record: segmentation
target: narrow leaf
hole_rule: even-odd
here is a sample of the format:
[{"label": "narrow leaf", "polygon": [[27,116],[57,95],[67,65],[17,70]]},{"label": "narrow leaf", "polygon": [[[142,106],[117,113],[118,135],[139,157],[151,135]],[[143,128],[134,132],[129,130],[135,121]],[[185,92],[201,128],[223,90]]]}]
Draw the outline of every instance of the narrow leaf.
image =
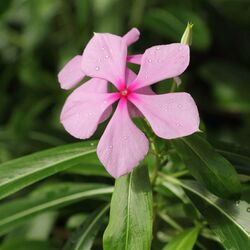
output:
[{"label": "narrow leaf", "polygon": [[95,153],[96,143],[92,142],[82,142],[62,146],[39,152],[0,164],[0,198],[3,198],[23,188],[44,178],[52,175],[76,165],[83,162],[86,164],[85,158],[91,154],[95,157],[93,154]]},{"label": "narrow leaf", "polygon": [[191,174],[210,191],[219,196],[225,198],[238,198],[241,190],[240,182],[236,172],[232,165],[224,158],[214,150],[210,144],[203,138],[197,134],[193,134],[193,135],[174,140],[173,139],[173,144],[176,149],[180,155],[183,159],[186,165],[189,169]]},{"label": "narrow leaf", "polygon": [[200,228],[199,227],[195,227],[195,228],[188,229],[183,231],[179,234],[170,240],[170,242],[165,246],[163,250],[192,250],[196,242]]},{"label": "narrow leaf", "polygon": [[85,220],[83,224],[70,238],[63,249],[66,250],[91,250],[93,244],[96,236],[102,224],[102,221],[107,211],[108,211],[109,205],[108,205],[103,208],[98,210],[93,213]]},{"label": "narrow leaf", "polygon": [[87,184],[65,183],[57,183],[48,185],[37,190],[27,197],[19,199],[16,199],[0,206],[0,235],[2,235],[15,227],[20,225],[20,223],[28,221],[27,219],[37,214],[53,209],[75,203],[81,200],[98,196],[103,195],[112,194],[113,188],[109,186],[100,184]]},{"label": "narrow leaf", "polygon": [[129,174],[118,179],[115,184],[115,188],[112,199],[109,223],[104,234],[103,243],[104,250],[113,250],[117,249],[122,250],[149,250],[151,246],[152,234],[152,192],[147,169],[145,165],[140,167],[138,167]]},{"label": "narrow leaf", "polygon": [[247,202],[243,201],[239,201],[235,202],[221,199],[210,193],[197,183],[193,181],[183,181],[182,185],[186,191],[187,194],[193,202],[200,212],[208,221],[213,230],[217,235],[220,239],[225,249],[232,249],[237,250],[250,249],[250,206]]}]

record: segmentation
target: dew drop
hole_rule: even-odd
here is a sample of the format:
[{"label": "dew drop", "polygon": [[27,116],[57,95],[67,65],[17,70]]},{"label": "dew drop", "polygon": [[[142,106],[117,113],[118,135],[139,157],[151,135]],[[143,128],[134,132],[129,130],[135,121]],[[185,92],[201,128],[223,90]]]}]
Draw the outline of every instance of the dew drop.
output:
[{"label": "dew drop", "polygon": [[99,65],[98,67],[97,65],[95,68],[96,71],[99,71],[100,69]]},{"label": "dew drop", "polygon": [[234,205],[239,206],[240,202],[239,200],[234,203],[236,204]]},{"label": "dew drop", "polygon": [[114,147],[111,145],[109,145],[109,149],[112,149]]},{"label": "dew drop", "polygon": [[180,104],[178,104],[178,108],[181,109],[182,107],[182,105]]},{"label": "dew drop", "polygon": [[91,144],[90,142],[90,146],[94,146],[94,145],[93,141]]},{"label": "dew drop", "polygon": [[247,210],[247,212],[250,212],[250,207],[248,207]]},{"label": "dew drop", "polygon": [[109,55],[105,55],[105,58],[108,59],[109,57]]},{"label": "dew drop", "polygon": [[148,59],[148,62],[151,63],[152,61],[152,59]]},{"label": "dew drop", "polygon": [[169,106],[167,105],[163,107],[165,108],[164,109],[167,111],[169,110]]},{"label": "dew drop", "polygon": [[105,50],[105,47],[100,48],[103,50]]},{"label": "dew drop", "polygon": [[128,136],[124,136],[123,139],[126,140],[128,139]]},{"label": "dew drop", "polygon": [[183,126],[179,123],[175,124],[179,127]]},{"label": "dew drop", "polygon": [[160,47],[156,47],[156,50],[160,50]]}]

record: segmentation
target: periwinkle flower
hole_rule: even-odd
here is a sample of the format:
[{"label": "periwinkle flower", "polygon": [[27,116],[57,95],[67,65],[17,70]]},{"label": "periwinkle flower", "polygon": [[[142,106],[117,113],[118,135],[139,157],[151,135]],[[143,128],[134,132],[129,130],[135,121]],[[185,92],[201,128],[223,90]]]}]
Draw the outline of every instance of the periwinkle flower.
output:
[{"label": "periwinkle flower", "polygon": [[[111,116],[112,112],[112,104],[118,101],[117,107],[98,144],[97,151],[98,157],[110,174],[116,178],[130,172],[144,157],[147,153],[149,148],[148,140],[142,131],[138,129],[131,119],[132,115],[143,115],[156,135],[165,139],[172,139],[189,135],[199,130],[199,115],[195,102],[189,94],[184,92],[163,94],[158,95],[151,90],[150,85],[162,80],[176,77],[182,74],[189,64],[189,46],[179,43],[155,46],[147,49],[143,55],[127,56],[127,48],[139,38],[139,31],[134,28],[123,37],[105,33],[95,33],[85,48],[82,56],[76,56],[59,72],[59,81],[62,88],[69,89],[81,81],[85,75],[92,78],[72,92],[66,101],[61,114],[61,121],[65,129],[73,136],[80,139],[87,139],[93,135],[99,124]],[[140,69],[137,75],[127,67],[127,61],[140,64]],[[112,83],[118,91],[108,93],[108,82]]]}]

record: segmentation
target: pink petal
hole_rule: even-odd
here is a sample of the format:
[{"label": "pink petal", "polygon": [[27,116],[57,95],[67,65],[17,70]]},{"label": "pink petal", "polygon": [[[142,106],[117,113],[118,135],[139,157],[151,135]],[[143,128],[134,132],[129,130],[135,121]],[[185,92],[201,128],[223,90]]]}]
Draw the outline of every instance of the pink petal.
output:
[{"label": "pink petal", "polygon": [[117,108],[115,112],[99,142],[97,149],[97,154],[100,160],[107,170],[113,177],[117,178],[130,172],[133,168],[137,166],[140,161],[144,158],[148,151],[148,141],[146,137],[134,124],[131,120],[128,112],[126,100],[122,99],[119,103]]},{"label": "pink petal", "polygon": [[177,43],[172,44],[156,46],[150,48],[146,50],[142,57],[141,63],[141,67],[138,75],[134,82],[132,83],[133,89],[137,89],[157,82],[165,79],[172,78],[178,76],[184,72],[187,67],[189,63],[189,46],[183,44]]},{"label": "pink petal", "polygon": [[101,78],[107,80],[111,82],[118,88],[125,84],[125,71],[127,52],[127,46],[124,40],[120,37],[115,35],[105,33],[95,33],[93,38],[90,40],[85,49],[82,56],[82,67],[87,75],[93,77]]},{"label": "pink petal", "polygon": [[131,55],[127,56],[127,62],[137,64],[141,64],[142,56],[142,54],[138,54],[134,55]]},{"label": "pink petal", "polygon": [[[127,68],[126,69],[126,82],[128,86],[135,80],[137,76],[131,69]],[[146,86],[146,87],[141,88],[137,90],[134,91],[137,93],[138,93],[150,95],[155,94],[155,92],[153,92],[150,86]]]},{"label": "pink petal", "polygon": [[154,132],[160,137],[167,139],[172,139],[189,135],[199,130],[199,116],[198,112],[197,107],[192,97],[187,93],[169,93],[171,94],[155,95],[147,95],[135,94],[129,97],[130,101],[139,109],[146,118],[150,124]]},{"label": "pink petal", "polygon": [[85,82],[81,87],[81,91],[83,92],[84,91],[87,93],[107,93],[108,91],[108,82],[105,80],[97,78],[91,78],[90,80]]},{"label": "pink petal", "polygon": [[[131,117],[143,117],[143,115],[141,113],[132,103],[128,102],[128,107],[129,113]],[[137,75],[130,69],[128,68],[126,68],[126,82],[129,87],[129,84],[133,82]],[[152,95],[150,94],[155,94],[150,87],[151,86],[147,86],[145,87],[144,87],[135,91],[135,92],[143,94],[147,94]]]},{"label": "pink petal", "polygon": [[[83,84],[81,88],[81,91],[87,93],[107,93],[108,91],[108,83],[106,80],[95,78],[93,78]],[[105,120],[109,118],[112,112],[112,106],[109,106],[104,112],[99,121],[99,123],[101,123],[105,121]]]},{"label": "pink petal", "polygon": [[137,76],[131,69],[127,68],[126,69],[125,73],[126,85],[129,86],[129,84],[133,82],[136,78]]},{"label": "pink petal", "polygon": [[82,56],[78,55],[77,55],[68,62],[59,73],[58,76],[58,80],[60,84],[61,88],[65,89],[69,89],[73,87],[83,79],[85,75],[83,71],[81,69],[81,62]]},{"label": "pink petal", "polygon": [[134,43],[139,39],[140,33],[138,29],[136,28],[132,28],[131,30],[126,33],[123,37],[123,39],[126,43],[128,47],[129,46]]},{"label": "pink petal", "polygon": [[72,92],[72,94],[68,97],[62,110],[60,118],[61,122],[66,130],[73,136],[80,139],[85,139],[90,137],[95,131],[101,118],[103,120],[103,115],[109,106],[117,100],[117,94],[99,93],[86,93],[85,88],[85,84],[84,84]]}]

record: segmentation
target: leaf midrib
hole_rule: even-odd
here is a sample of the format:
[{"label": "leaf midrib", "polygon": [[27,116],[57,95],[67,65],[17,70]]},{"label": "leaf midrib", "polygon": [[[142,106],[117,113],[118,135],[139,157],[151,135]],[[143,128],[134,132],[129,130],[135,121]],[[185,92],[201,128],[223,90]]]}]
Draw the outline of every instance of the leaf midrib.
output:
[{"label": "leaf midrib", "polygon": [[27,172],[22,175],[17,175],[16,178],[11,178],[9,182],[8,181],[4,183],[1,186],[7,185],[13,182],[14,181],[21,179],[25,177],[27,177],[36,173],[38,173],[47,169],[53,166],[55,166],[64,162],[66,162],[75,158],[78,158],[82,156],[96,152],[96,149],[92,149],[92,150],[87,151],[83,153],[82,152],[78,154],[73,156],[66,159],[61,160],[56,162],[57,163],[52,163],[46,166],[48,167],[40,169],[36,170],[38,171],[29,172],[27,175]]},{"label": "leaf midrib", "polygon": [[130,219],[130,206],[131,192],[132,180],[133,170],[129,176],[128,194],[127,210],[127,214],[126,219],[127,217],[126,230],[125,247],[126,250],[129,250],[128,245],[129,247],[129,235]]}]

